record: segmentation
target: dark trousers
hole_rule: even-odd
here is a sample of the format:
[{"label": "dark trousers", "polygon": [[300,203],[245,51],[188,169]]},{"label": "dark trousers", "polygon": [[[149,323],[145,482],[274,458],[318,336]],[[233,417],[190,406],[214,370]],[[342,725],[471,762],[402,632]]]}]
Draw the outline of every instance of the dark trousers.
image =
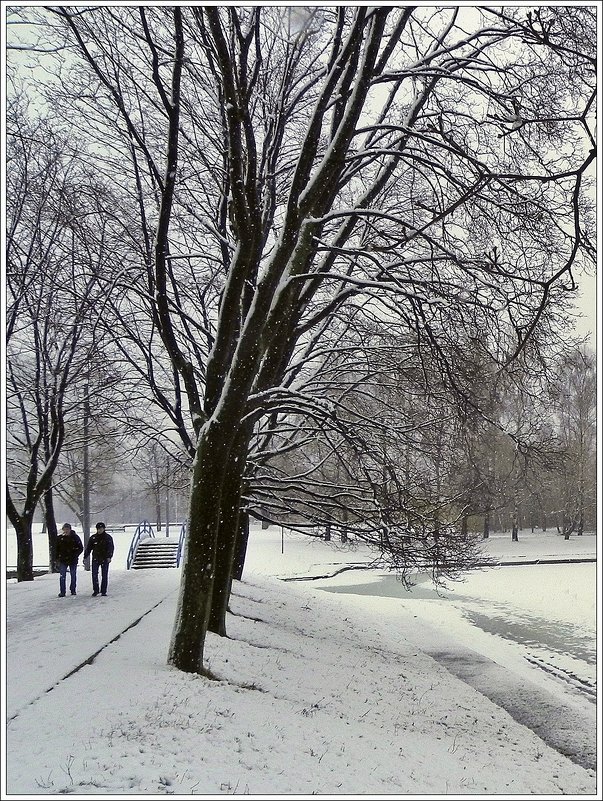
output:
[{"label": "dark trousers", "polygon": [[77,561],[68,565],[63,562],[59,562],[60,586],[60,591],[61,595],[66,595],[66,578],[67,570],[70,570],[70,592],[75,595],[76,591],[76,581]]},{"label": "dark trousers", "polygon": [[110,564],[109,559],[97,560],[92,556],[91,570],[92,574],[93,593],[99,593],[99,583],[98,579],[99,567],[101,572],[101,578],[100,591],[103,596],[107,593],[109,564]]}]

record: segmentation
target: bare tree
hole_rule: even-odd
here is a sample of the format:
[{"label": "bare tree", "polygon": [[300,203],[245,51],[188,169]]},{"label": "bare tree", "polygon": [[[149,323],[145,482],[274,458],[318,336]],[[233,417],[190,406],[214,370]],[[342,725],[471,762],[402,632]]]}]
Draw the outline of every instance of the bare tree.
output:
[{"label": "bare tree", "polygon": [[[419,356],[444,375],[453,397],[479,411],[464,378],[465,344],[479,336],[499,371],[521,356],[539,331],[551,333],[574,285],[572,269],[592,256],[585,177],[593,161],[594,23],[589,9],[571,11],[581,37],[569,43],[562,10],[551,8],[531,17],[523,9],[311,8],[142,8],[134,9],[51,9],[55,22],[87,70],[72,82],[71,108],[81,112],[79,125],[107,132],[106,145],[130,154],[127,196],[139,198],[142,278],[153,330],[169,356],[175,388],[168,406],[195,454],[183,580],[169,661],[184,671],[203,672],[203,647],[208,624],[223,632],[225,607],[241,518],[241,501],[249,486],[250,456],[265,417],[288,414],[327,421],[361,458],[364,444],[338,423],[335,409],[313,392],[300,392],[294,378],[298,363],[315,357],[316,346],[345,314],[406,328]],[[384,488],[372,466],[365,484]],[[341,498],[341,510],[351,511],[350,487]],[[391,537],[406,536],[398,520]],[[335,346],[345,351],[345,336]]]},{"label": "bare tree", "polygon": [[[312,100],[310,119],[290,181],[279,234],[261,272],[253,253],[261,221],[251,215],[260,204],[252,123],[253,112],[244,89],[255,75],[237,71],[246,60],[236,57],[232,47],[246,51],[260,27],[256,17],[242,22],[210,11],[196,18],[216,63],[215,72],[227,108],[226,133],[229,147],[233,228],[238,241],[246,242],[245,252],[233,254],[214,346],[208,365],[206,400],[207,420],[199,437],[191,505],[191,527],[178,622],[169,659],[183,669],[201,670],[197,645],[201,645],[205,613],[197,598],[211,599],[216,551],[227,543],[220,529],[221,487],[230,487],[232,465],[242,464],[249,438],[241,424],[254,410],[254,399],[271,387],[278,387],[297,342],[304,315],[324,297],[322,308],[312,309],[315,318],[357,294],[353,288],[361,286],[366,296],[371,283],[390,298],[405,296],[430,345],[441,352],[457,319],[447,313],[445,326],[439,302],[443,285],[448,297],[460,294],[451,273],[461,241],[451,224],[438,241],[431,233],[460,208],[464,233],[486,204],[496,207],[505,225],[505,258],[494,249],[484,260],[467,258],[468,273],[477,283],[476,291],[488,296],[487,306],[506,311],[515,342],[507,347],[506,360],[524,349],[528,334],[551,300],[555,279],[566,273],[573,262],[572,248],[563,259],[563,242],[558,237],[557,266],[545,277],[543,261],[530,282],[516,285],[521,302],[509,304],[508,288],[514,274],[508,258],[513,245],[511,227],[527,221],[526,209],[534,205],[543,213],[543,185],[548,189],[549,177],[537,176],[537,191],[518,191],[518,180],[530,184],[517,168],[518,157],[526,158],[532,143],[524,141],[500,154],[494,193],[491,186],[492,166],[477,163],[458,128],[430,118],[430,100],[436,114],[451,115],[454,93],[437,95],[438,74],[432,77],[433,59],[424,52],[424,82],[407,108],[405,125],[390,125],[380,118],[371,125],[359,124],[373,85],[384,81],[385,55],[394,49],[413,12],[407,9],[386,35],[388,11],[377,10],[367,20],[361,11],[349,22],[346,39],[340,40],[324,63],[324,78]],[[422,181],[421,171],[415,170],[414,201],[405,208],[401,203],[411,188],[404,173],[396,175],[396,166],[421,163],[422,156],[408,148],[407,128],[416,130],[415,142],[445,151],[440,168],[447,178],[446,188]],[[255,293],[233,339],[233,320],[239,320],[243,281],[255,286]],[[508,74],[501,70],[503,86],[479,90],[501,106],[508,102]],[[427,286],[408,268],[423,263],[427,245],[432,278]],[[402,70],[387,78],[396,86],[387,100],[392,105],[403,79]],[[535,246],[542,246],[545,229],[550,236],[550,217],[545,227],[531,230]],[[501,226],[481,217],[484,232],[503,234]],[[590,156],[576,164],[575,192]],[[464,72],[467,63],[462,57],[445,66]],[[367,136],[360,155],[354,150],[360,130]],[[383,193],[386,185],[395,208],[388,207]],[[325,297],[326,277],[337,289]],[[459,173],[457,159],[463,162],[464,180],[455,181]],[[531,292],[539,285],[542,291],[536,306]],[[472,55],[476,58],[486,44],[481,41]],[[223,32],[232,23],[235,40]],[[512,36],[512,27],[496,36]],[[215,460],[216,451],[230,458]],[[377,247],[380,259],[371,258]]]},{"label": "bare tree", "polygon": [[559,522],[558,526],[567,540],[574,531],[579,535],[583,534],[586,509],[594,510],[596,494],[596,371],[594,354],[586,348],[579,347],[564,352],[559,364],[559,369],[553,389],[553,398],[559,447],[555,473],[556,494],[558,502],[554,510]]},{"label": "bare tree", "polygon": [[[90,324],[98,291],[97,272],[100,265],[88,248],[89,239],[80,237],[83,224],[79,217],[94,213],[94,208],[85,207],[85,198],[80,190],[86,179],[64,161],[63,144],[43,122],[30,123],[24,112],[15,106],[7,143],[9,165],[8,188],[7,275],[7,412],[8,418],[7,513],[17,533],[17,577],[19,581],[33,579],[32,523],[37,504],[44,496],[49,504],[52,480],[62,454],[69,422],[78,412],[80,404],[75,387],[85,368],[92,340]],[[52,535],[50,541],[50,566],[54,561]],[[73,195],[77,192],[80,199],[75,203]]]}]

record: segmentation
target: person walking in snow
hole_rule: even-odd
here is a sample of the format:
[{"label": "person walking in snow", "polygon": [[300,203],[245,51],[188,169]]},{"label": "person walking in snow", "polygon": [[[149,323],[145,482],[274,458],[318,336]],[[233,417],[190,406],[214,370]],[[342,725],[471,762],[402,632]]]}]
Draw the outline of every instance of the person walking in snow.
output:
[{"label": "person walking in snow", "polygon": [[77,569],[78,559],[84,548],[81,539],[71,527],[70,523],[65,523],[62,527],[61,532],[57,538],[56,547],[56,557],[59,568],[60,591],[58,597],[65,597],[66,593],[66,577],[68,568],[70,572],[70,591],[72,596],[76,596]]},{"label": "person walking in snow", "polygon": [[84,552],[84,559],[86,559],[91,552],[92,554],[92,562],[91,566],[93,590],[93,597],[97,596],[99,592],[99,583],[98,576],[100,567],[101,577],[100,592],[103,597],[107,595],[109,565],[111,561],[114,551],[114,543],[113,538],[109,535],[103,522],[96,523],[96,533],[91,536]]}]

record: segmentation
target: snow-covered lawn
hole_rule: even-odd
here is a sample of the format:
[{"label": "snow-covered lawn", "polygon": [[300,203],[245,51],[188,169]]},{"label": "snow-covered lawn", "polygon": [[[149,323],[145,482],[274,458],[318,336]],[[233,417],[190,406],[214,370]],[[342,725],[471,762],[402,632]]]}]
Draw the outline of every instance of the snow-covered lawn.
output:
[{"label": "snow-covered lawn", "polygon": [[[424,582],[405,597],[390,591],[384,598],[366,594],[366,586],[389,586],[380,573],[356,570],[309,582],[280,579],[331,574],[347,564],[369,561],[371,555],[272,529],[253,529],[244,581],[236,584],[228,620],[228,638],[208,637],[206,662],[218,681],[184,674],[165,665],[181,572],[177,570],[126,571],[125,560],[132,532],[117,539],[107,598],[90,598],[90,574],[79,569],[78,597],[57,598],[58,576],[45,575],[27,583],[5,582],[4,697],[7,719],[3,787],[14,798],[30,795],[176,795],[338,795],[450,796],[519,795],[598,797],[596,773],[569,760],[429,654],[444,643],[457,643],[495,661],[524,693],[545,690],[579,715],[595,708],[571,686],[526,661],[520,648],[499,633],[481,630],[465,612],[477,607],[488,617],[518,621],[530,605],[535,615],[566,624],[593,646],[596,598],[595,565],[526,566],[477,572],[440,599]],[[492,537],[487,546],[490,553],[510,553],[519,561],[535,554],[594,555],[595,537],[572,538],[568,543],[556,535],[539,534],[510,543],[510,536]],[[576,587],[553,576],[576,569]]]}]

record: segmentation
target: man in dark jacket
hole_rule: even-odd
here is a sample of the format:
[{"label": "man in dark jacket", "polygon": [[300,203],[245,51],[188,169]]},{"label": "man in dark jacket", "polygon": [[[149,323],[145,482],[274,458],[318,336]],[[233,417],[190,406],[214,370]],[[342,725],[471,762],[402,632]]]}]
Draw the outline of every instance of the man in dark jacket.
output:
[{"label": "man in dark jacket", "polygon": [[112,538],[108,533],[103,522],[96,523],[96,533],[91,536],[84,552],[84,559],[86,559],[91,552],[92,554],[92,561],[91,566],[93,590],[92,596],[96,597],[99,592],[99,583],[98,579],[99,567],[101,572],[101,578],[100,591],[102,596],[107,596],[108,577],[109,565],[114,552],[114,543]]},{"label": "man in dark jacket", "polygon": [[70,591],[72,596],[76,596],[76,576],[78,559],[83,550],[83,545],[81,539],[72,528],[70,524],[66,523],[62,526],[60,535],[57,537],[56,548],[56,558],[59,566],[60,582],[60,588],[59,597],[65,597],[66,593],[66,578],[67,568],[70,572]]}]

